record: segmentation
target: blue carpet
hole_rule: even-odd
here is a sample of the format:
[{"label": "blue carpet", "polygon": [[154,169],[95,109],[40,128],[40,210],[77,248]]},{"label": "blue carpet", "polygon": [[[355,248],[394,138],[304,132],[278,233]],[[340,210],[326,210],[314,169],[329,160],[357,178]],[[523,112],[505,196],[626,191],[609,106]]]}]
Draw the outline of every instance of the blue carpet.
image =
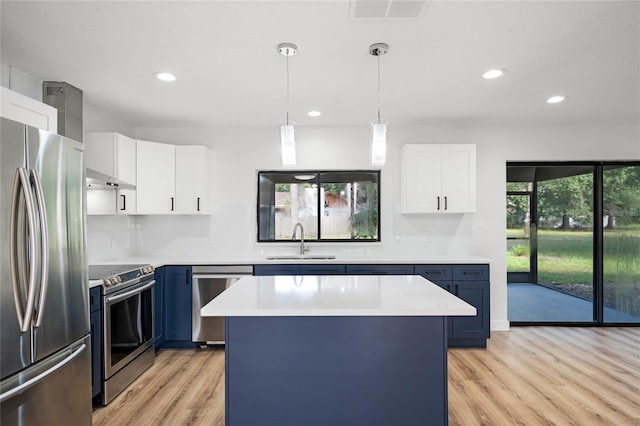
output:
[{"label": "blue carpet", "polygon": [[[508,283],[508,320],[519,322],[593,322],[593,307],[592,302],[539,285],[528,283]],[[640,322],[640,317],[631,315],[605,306],[605,321],[610,323],[623,322]]]}]

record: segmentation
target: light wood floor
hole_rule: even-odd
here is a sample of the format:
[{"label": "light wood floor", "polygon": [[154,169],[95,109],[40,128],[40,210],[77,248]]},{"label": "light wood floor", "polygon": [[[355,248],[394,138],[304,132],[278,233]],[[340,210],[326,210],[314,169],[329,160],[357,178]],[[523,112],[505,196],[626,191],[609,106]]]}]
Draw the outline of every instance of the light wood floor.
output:
[{"label": "light wood floor", "polygon": [[[449,349],[449,419],[451,425],[617,425],[640,425],[640,328],[593,328],[528,327],[513,329],[509,332],[493,332],[487,349]],[[94,409],[93,423],[97,425],[224,425],[224,351],[208,350],[163,350],[158,352],[155,364],[107,407]]]}]

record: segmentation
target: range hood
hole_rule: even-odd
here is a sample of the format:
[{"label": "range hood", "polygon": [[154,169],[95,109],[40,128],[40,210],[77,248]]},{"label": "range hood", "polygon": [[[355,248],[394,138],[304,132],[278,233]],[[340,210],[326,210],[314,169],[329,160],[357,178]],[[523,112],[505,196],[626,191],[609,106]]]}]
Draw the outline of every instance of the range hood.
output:
[{"label": "range hood", "polygon": [[92,169],[86,167],[86,181],[87,189],[98,189],[103,190],[107,189],[111,190],[124,189],[136,189],[135,185],[130,184],[119,180]]}]

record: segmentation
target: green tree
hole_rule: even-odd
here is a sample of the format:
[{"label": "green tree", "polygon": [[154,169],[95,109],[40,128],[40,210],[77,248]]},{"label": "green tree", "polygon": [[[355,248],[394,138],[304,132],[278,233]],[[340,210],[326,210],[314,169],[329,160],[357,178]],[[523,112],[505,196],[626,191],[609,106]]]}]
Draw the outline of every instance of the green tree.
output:
[{"label": "green tree", "polygon": [[591,173],[580,175],[538,182],[538,213],[541,219],[562,218],[561,229],[570,229],[570,224],[569,218],[580,219],[587,223],[592,223],[593,217],[592,210],[593,188],[593,181]]},{"label": "green tree", "polygon": [[631,166],[622,168],[606,169],[603,174],[603,207],[605,215],[608,215],[607,229],[614,229],[617,224],[623,225],[630,223],[637,223],[640,218],[640,166]]}]

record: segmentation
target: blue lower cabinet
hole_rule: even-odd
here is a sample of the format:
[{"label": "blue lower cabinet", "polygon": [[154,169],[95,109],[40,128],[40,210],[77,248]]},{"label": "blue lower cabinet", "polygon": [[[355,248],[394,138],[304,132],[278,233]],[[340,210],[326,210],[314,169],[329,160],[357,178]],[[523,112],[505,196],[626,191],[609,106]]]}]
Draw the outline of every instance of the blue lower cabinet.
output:
[{"label": "blue lower cabinet", "polygon": [[293,425],[316,426],[338,425],[361,426],[416,425],[443,426],[448,424],[447,355],[444,317],[226,317],[225,415],[227,425],[241,426],[270,425]]},{"label": "blue lower cabinet", "polygon": [[490,283],[487,281],[453,281],[453,294],[475,307],[477,311],[477,316],[467,316],[451,317],[450,338],[457,347],[486,347],[486,339],[490,337]]},{"label": "blue lower cabinet", "polygon": [[448,317],[448,347],[486,347],[486,342],[490,335],[490,296],[489,265],[469,264],[471,265],[415,265],[415,273],[424,277],[465,301],[476,308],[477,312],[476,316],[470,316]]},{"label": "blue lower cabinet", "polygon": [[329,264],[319,264],[317,265],[300,265],[300,275],[345,275],[345,265]]},{"label": "blue lower cabinet", "polygon": [[164,327],[162,347],[173,348],[190,348],[194,347],[192,340],[191,306],[192,298],[192,275],[190,266],[166,266],[164,273]]},{"label": "blue lower cabinet", "polygon": [[376,265],[364,264],[362,265],[346,265],[346,274],[351,275],[414,275],[414,265],[398,264]]},{"label": "blue lower cabinet", "polygon": [[301,266],[297,264],[271,264],[267,265],[254,265],[254,276],[263,276],[286,275],[300,275]]},{"label": "blue lower cabinet", "polygon": [[102,321],[101,298],[101,287],[90,288],[90,321],[91,343],[91,353],[92,363],[91,367],[92,399],[101,393],[102,375]]},{"label": "blue lower cabinet", "polygon": [[164,330],[165,326],[164,315],[164,299],[165,301],[164,293],[165,267],[161,267],[156,269],[154,274],[154,278],[156,282],[154,289],[154,325],[155,345],[156,349],[160,347],[164,341]]}]

